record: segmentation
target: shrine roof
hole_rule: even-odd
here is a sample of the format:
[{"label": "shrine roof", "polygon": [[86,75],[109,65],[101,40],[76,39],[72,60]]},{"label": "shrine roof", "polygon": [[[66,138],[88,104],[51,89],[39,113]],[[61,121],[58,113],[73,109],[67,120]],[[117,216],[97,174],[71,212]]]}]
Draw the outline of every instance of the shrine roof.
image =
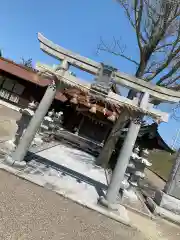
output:
[{"label": "shrine roof", "polygon": [[[49,83],[51,81],[38,75],[38,71],[37,71],[34,69],[29,68],[21,64],[18,64],[13,61],[10,60],[2,57],[0,57],[0,72],[3,72],[8,73],[19,78],[20,79],[33,83],[42,87],[46,87]],[[56,96],[55,98],[63,102],[67,100],[65,96],[60,92],[57,92]]]},{"label": "shrine roof", "polygon": [[[174,153],[175,151],[171,148],[169,146],[163,139],[159,133],[158,126],[158,124],[156,123],[152,123],[154,124],[143,126],[141,127],[138,138],[142,145],[144,144],[145,146],[145,142],[150,146],[148,147],[153,149],[153,146],[157,149],[166,151],[170,153]],[[156,146],[158,147],[155,147]]]},{"label": "shrine roof", "polygon": [[[159,133],[158,129],[158,125],[157,123],[153,123],[148,125],[143,125],[140,129],[138,136],[137,143],[142,147],[151,150],[155,149],[162,150],[163,150],[170,153],[174,153],[176,151],[174,150],[168,146],[168,145],[163,139]],[[128,125],[129,125],[128,123],[127,126],[121,131],[125,133],[121,135],[121,138],[124,138],[128,129]]]},{"label": "shrine roof", "polygon": [[[96,113],[100,113],[107,117],[111,116],[113,113],[116,114],[116,118],[121,113],[122,109],[122,107],[116,104],[114,104],[107,102],[103,99],[97,99],[93,97],[95,96],[91,96],[90,92],[84,92],[77,88],[69,88],[67,89],[66,89],[62,92],[65,97],[74,105],[80,105],[90,110],[93,105],[97,106],[96,107]],[[76,97],[75,103],[71,100]]]},{"label": "shrine roof", "polygon": [[44,78],[41,78],[37,73],[37,71],[22,65],[23,64],[18,64],[8,59],[1,57],[0,58],[0,71],[3,71],[13,75],[24,80],[34,83],[41,86],[47,86],[49,82],[49,80]]}]

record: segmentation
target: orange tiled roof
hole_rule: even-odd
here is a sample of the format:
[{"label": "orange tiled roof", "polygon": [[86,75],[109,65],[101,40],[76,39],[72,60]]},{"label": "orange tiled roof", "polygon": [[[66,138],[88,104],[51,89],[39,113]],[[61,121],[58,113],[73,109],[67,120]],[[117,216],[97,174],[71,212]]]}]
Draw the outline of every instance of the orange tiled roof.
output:
[{"label": "orange tiled roof", "polygon": [[[70,88],[65,90],[64,89],[63,94],[64,96],[68,98],[66,99],[72,99],[75,95],[77,96],[77,100],[79,105],[82,105],[88,108],[92,108],[91,107],[94,102],[94,101],[90,101],[90,104],[87,103],[89,103],[88,98],[89,97],[87,93],[84,92],[79,89],[74,88]],[[111,115],[113,113],[111,112],[116,112],[118,116],[119,115],[121,111],[120,107],[118,107],[114,105],[110,104],[106,104],[105,102],[101,101],[96,101],[95,100],[96,104],[96,108],[98,112],[103,113],[104,113],[104,109],[106,108],[106,111],[107,115]]]}]

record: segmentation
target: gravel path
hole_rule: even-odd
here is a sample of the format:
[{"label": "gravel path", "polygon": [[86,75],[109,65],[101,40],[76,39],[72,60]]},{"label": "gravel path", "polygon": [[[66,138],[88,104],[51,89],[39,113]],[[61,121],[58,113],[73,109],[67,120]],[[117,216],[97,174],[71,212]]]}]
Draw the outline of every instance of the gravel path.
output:
[{"label": "gravel path", "polygon": [[145,240],[145,238],[139,233],[106,217],[95,212],[82,207],[46,189],[37,186],[31,183],[18,178],[4,171],[0,170],[0,239],[5,240],[28,240],[32,239],[37,240],[41,239],[48,240],[58,240],[62,239],[67,240],[94,239],[99,240],[104,239],[113,240]]}]

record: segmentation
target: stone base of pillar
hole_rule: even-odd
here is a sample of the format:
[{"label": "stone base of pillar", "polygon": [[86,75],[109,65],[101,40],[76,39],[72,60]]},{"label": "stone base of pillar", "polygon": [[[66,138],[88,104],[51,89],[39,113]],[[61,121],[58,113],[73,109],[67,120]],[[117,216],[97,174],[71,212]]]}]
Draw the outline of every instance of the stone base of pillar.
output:
[{"label": "stone base of pillar", "polygon": [[11,156],[7,156],[6,158],[5,156],[4,163],[10,166],[13,166],[17,168],[21,168],[22,169],[23,167],[24,169],[27,163],[24,161],[14,161],[12,157]]},{"label": "stone base of pillar", "polygon": [[180,199],[178,199],[167,194],[162,191],[157,191],[154,198],[155,203],[159,206],[176,214],[180,215]]},{"label": "stone base of pillar", "polygon": [[149,198],[148,197],[146,203],[151,211],[152,212],[156,215],[158,215],[172,222],[178,223],[179,225],[180,221],[180,200],[168,195],[161,191],[157,191],[154,198],[155,199]]},{"label": "stone base of pillar", "polygon": [[[120,200],[118,203],[118,201],[114,203],[109,203],[109,202],[104,196],[100,196],[98,200],[98,203],[102,206],[109,209],[109,210],[118,211],[119,209],[120,203],[121,205]],[[123,196],[123,190],[121,190],[119,191],[120,197],[121,200]]]},{"label": "stone base of pillar", "polygon": [[98,200],[98,203],[102,206],[109,209],[109,210],[118,211],[119,207],[119,204],[111,204],[105,199],[106,198],[101,196]]}]

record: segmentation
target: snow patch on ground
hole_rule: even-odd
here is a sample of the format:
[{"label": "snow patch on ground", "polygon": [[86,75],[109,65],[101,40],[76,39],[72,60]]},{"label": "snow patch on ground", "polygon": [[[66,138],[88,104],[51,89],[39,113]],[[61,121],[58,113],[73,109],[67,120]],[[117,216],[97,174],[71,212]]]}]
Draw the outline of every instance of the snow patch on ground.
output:
[{"label": "snow patch on ground", "polygon": [[62,144],[49,149],[43,151],[39,153],[38,154],[38,155],[58,164],[62,166],[66,167],[86,176],[106,185],[107,185],[107,182],[105,173],[104,169],[97,167],[93,164],[96,158],[91,155],[80,150],[69,147]]},{"label": "snow patch on ground", "polygon": [[127,198],[131,199],[131,201],[137,202],[138,200],[138,198],[135,192],[131,189],[127,190],[125,188],[124,193],[124,197]]},{"label": "snow patch on ground", "polygon": [[[45,187],[73,200],[85,206],[89,206],[93,209],[102,212],[102,208],[97,204],[99,197],[106,194],[107,181],[106,177],[108,178],[111,176],[106,176],[104,169],[99,167],[95,166],[95,158],[91,155],[80,150],[72,148],[70,146],[59,144],[60,145],[53,146],[47,149],[42,150],[33,155],[31,159],[23,170],[17,171],[13,168],[16,174],[41,186]],[[115,214],[116,215],[127,222],[129,222],[126,209],[121,205],[119,204],[120,212]],[[135,194],[136,193],[125,191],[125,198],[127,199],[132,198],[134,202],[137,201]],[[57,164],[58,166],[52,164],[48,164],[48,162],[43,162],[43,158],[48,160]],[[36,157],[37,155],[42,158],[42,160]],[[2,169],[4,166],[2,163]]]}]

